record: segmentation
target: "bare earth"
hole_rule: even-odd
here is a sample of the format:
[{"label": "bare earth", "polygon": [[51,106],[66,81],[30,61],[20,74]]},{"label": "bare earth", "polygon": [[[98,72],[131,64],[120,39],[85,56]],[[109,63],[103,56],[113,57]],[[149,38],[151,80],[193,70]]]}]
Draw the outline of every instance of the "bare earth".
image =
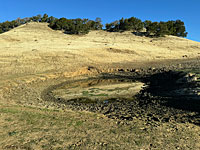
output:
[{"label": "bare earth", "polygon": [[138,120],[127,125],[116,124],[116,120],[109,119],[103,115],[87,112],[77,112],[54,107],[54,105],[43,101],[40,96],[42,91],[52,85],[61,83],[67,80],[83,79],[89,77],[95,76],[101,73],[111,73],[120,69],[135,69],[143,67],[148,67],[152,64],[156,64],[170,62],[180,59],[184,60],[200,57],[200,43],[182,38],[171,36],[160,38],[149,38],[136,36],[130,32],[118,33],[111,33],[104,31],[92,31],[87,35],[80,36],[63,34],[61,31],[55,31],[49,28],[47,23],[30,23],[22,26],[0,35],[0,141],[0,149],[172,149],[200,149],[200,127],[192,124],[183,124],[179,123],[169,124],[166,123],[157,125],[155,128],[151,127],[147,128],[144,121]]}]

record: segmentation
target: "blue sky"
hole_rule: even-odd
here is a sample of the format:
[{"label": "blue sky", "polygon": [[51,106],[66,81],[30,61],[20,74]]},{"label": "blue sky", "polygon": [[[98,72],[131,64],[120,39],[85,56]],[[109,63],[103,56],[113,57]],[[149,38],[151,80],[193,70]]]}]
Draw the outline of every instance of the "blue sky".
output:
[{"label": "blue sky", "polygon": [[6,0],[4,1],[2,0],[0,7],[0,22],[8,20],[13,20],[19,17],[21,18],[34,16],[34,15],[47,13],[50,16],[54,16],[58,18],[62,17],[71,18],[88,18],[93,20],[97,17],[102,18],[103,23],[111,22],[117,20],[121,19],[122,17],[126,18],[134,16],[143,20],[162,21],[173,20],[180,19],[185,22],[187,32],[189,33],[187,38],[200,42],[200,0],[145,0],[97,0],[99,1],[91,0]]}]

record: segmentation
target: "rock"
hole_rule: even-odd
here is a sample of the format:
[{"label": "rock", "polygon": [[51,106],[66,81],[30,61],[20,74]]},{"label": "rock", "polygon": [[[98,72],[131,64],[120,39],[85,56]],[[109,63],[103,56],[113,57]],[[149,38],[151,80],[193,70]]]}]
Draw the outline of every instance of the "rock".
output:
[{"label": "rock", "polygon": [[157,69],[153,67],[150,67],[149,70],[151,71],[155,71]]},{"label": "rock", "polygon": [[186,55],[181,56],[184,58],[185,58],[189,57]]},{"label": "rock", "polygon": [[120,123],[120,121],[116,121],[116,124],[119,125]]},{"label": "rock", "polygon": [[154,116],[150,118],[155,121],[160,121],[159,118],[158,118]]},{"label": "rock", "polygon": [[118,69],[118,72],[125,72],[125,70],[123,69]]},{"label": "rock", "polygon": [[195,74],[191,73],[189,73],[187,74],[181,78],[176,81],[176,83],[188,83],[197,81],[198,79]]},{"label": "rock", "polygon": [[137,73],[141,71],[140,69],[130,69],[130,72],[134,72]]}]

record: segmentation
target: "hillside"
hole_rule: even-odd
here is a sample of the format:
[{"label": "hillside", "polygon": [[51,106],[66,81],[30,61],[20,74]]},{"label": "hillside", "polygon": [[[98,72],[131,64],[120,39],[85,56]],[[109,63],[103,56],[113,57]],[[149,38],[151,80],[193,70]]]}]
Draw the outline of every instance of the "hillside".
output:
[{"label": "hillside", "polygon": [[1,74],[6,76],[13,74],[35,74],[49,72],[59,72],[71,70],[76,71],[79,67],[90,66],[98,67],[102,66],[106,67],[115,64],[131,63],[131,64],[148,62],[169,59],[182,59],[198,57],[200,54],[200,43],[182,38],[170,36],[163,38],[149,38],[136,36],[129,32],[119,33],[113,33],[102,31],[93,31],[86,35],[81,36],[64,34],[59,31],[51,30],[46,23],[28,23],[27,25],[23,25],[8,32],[0,35],[0,56]]},{"label": "hillside", "polygon": [[[192,66],[187,61],[195,61],[195,65],[199,67],[200,47],[200,43],[182,38],[171,36],[159,38],[152,38],[137,36],[130,32],[120,32],[92,31],[86,35],[70,35],[50,29],[47,23],[34,23],[32,22],[13,29],[0,35],[0,145],[0,149],[111,149],[200,149],[200,132],[199,124],[194,124],[199,121],[199,113],[189,111],[186,113],[170,107],[164,107],[160,104],[156,106],[154,96],[151,105],[141,105],[140,98],[137,102],[132,95],[134,90],[137,92],[143,88],[144,83],[132,81],[133,84],[126,82],[126,78],[122,80],[128,74],[131,79],[144,76],[146,70],[155,73],[153,67],[164,64],[169,65],[183,65],[178,62],[183,62]],[[119,97],[117,94],[121,90],[122,96],[122,104],[116,101],[117,105],[110,103],[122,117],[127,117],[127,112],[130,113],[129,108],[135,115],[132,121],[126,122],[127,120],[111,119],[102,113],[97,113],[88,109],[83,109],[78,105],[79,110],[69,108],[68,104],[57,103],[50,101],[54,92],[57,101],[62,101],[62,98],[69,98],[69,93],[73,97],[79,95],[91,96],[95,100],[110,94]],[[159,115],[167,116],[168,121],[164,122],[159,120]],[[100,80],[100,73],[108,75],[108,80],[103,78]],[[146,104],[148,93],[144,95],[142,103]],[[156,71],[159,73],[163,71],[162,66]],[[124,95],[128,97],[124,103]],[[174,118],[178,118],[180,122],[176,122]],[[114,81],[112,77],[119,77]],[[160,77],[155,76],[152,80]],[[150,83],[147,79],[145,83]],[[164,83],[168,82],[167,78]],[[105,103],[107,105],[106,96]]]}]

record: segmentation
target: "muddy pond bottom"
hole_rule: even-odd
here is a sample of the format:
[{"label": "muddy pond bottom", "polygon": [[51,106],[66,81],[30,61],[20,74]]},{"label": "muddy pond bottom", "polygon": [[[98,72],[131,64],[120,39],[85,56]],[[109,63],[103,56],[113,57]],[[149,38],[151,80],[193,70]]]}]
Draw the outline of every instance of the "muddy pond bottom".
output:
[{"label": "muddy pond bottom", "polygon": [[200,119],[199,110],[200,106],[199,95],[199,74],[183,72],[169,71],[167,72],[163,72],[152,74],[139,78],[132,76],[105,76],[97,78],[92,78],[74,81],[67,81],[58,85],[54,85],[43,91],[42,95],[44,100],[52,101],[63,109],[70,109],[74,111],[88,111],[96,113],[101,113],[109,118],[130,121],[137,118],[143,120],[149,124],[157,124],[157,122],[182,122],[180,123],[189,122],[200,126]]},{"label": "muddy pond bottom", "polygon": [[77,100],[81,103],[88,103],[105,102],[117,99],[123,98],[128,99],[132,99],[134,95],[135,95],[143,88],[144,84],[145,83],[135,81],[119,79],[92,79],[90,80],[86,80],[78,81],[71,83],[67,83],[53,90],[52,93],[56,99],[63,99],[67,102],[68,101],[77,101]]}]

